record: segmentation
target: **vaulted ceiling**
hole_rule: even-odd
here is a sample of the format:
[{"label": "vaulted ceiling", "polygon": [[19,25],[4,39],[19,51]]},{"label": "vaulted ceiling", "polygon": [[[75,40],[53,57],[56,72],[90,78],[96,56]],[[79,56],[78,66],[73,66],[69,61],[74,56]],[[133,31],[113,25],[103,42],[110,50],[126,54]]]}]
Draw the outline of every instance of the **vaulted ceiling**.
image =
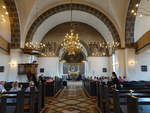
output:
[{"label": "vaulted ceiling", "polygon": [[[140,5],[145,6],[143,7],[149,8],[149,6],[146,1],[145,3],[146,0],[72,0],[73,4],[79,4],[76,8],[76,5],[73,11],[73,21],[80,22],[84,23],[89,25],[98,31],[104,38],[107,42],[111,42],[119,39],[120,43],[121,41],[121,46],[124,47],[126,42],[125,37],[126,37],[128,42],[128,38],[133,38],[136,42],[145,32],[149,31],[150,27],[149,17],[144,17],[142,18],[136,17],[136,22],[133,17],[132,19],[129,15],[130,15],[130,10],[127,10],[131,7],[134,7],[135,4],[141,1],[142,1]],[[5,1],[0,3],[0,6],[6,5],[8,10],[10,10],[14,9],[17,11],[11,12],[13,11],[8,11],[9,13],[9,20],[6,14],[7,23],[4,24],[0,23],[0,26],[1,30],[0,35],[10,42],[20,42],[21,40],[21,47],[23,47],[25,42],[26,40],[27,42],[28,35],[31,34],[29,37],[32,41],[36,42],[40,42],[45,35],[52,29],[58,25],[70,21],[70,13],[69,8],[64,10],[63,5],[71,4],[70,3],[71,0],[13,0],[16,2],[12,2],[12,0],[2,0]],[[45,13],[51,13],[53,14],[49,14],[45,15]],[[16,47],[20,46],[20,44],[17,44]],[[18,22],[17,25],[14,21]],[[84,6],[79,8],[78,6]],[[131,4],[129,8],[129,3]],[[19,20],[17,19],[19,16]],[[61,8],[63,9],[58,9]],[[125,20],[128,19],[130,20]]]},{"label": "vaulted ceiling", "polygon": [[[73,3],[77,3],[87,5],[96,9],[105,14],[110,20],[113,23],[117,30],[122,43],[124,44],[123,38],[124,40],[124,34],[126,15],[128,7],[129,0],[73,0]],[[28,31],[31,26],[31,25],[39,15],[40,15],[47,10],[54,7],[54,6],[58,6],[58,5],[70,3],[70,0],[43,0],[45,1],[39,0],[16,0],[17,8],[18,6],[19,15],[21,26],[21,33],[22,45],[25,41],[25,39]],[[112,37],[110,32],[107,27],[108,26],[105,26],[103,22],[99,20],[98,22],[97,18],[91,15],[81,11],[74,11],[73,20],[81,22],[83,22],[90,25],[99,31],[103,36],[107,38],[109,37],[110,38],[106,40],[113,39],[110,37]],[[39,41],[40,41],[43,36],[51,29],[57,25],[69,21],[69,17],[70,13],[68,11],[64,11],[57,14],[52,17],[50,17],[48,22],[48,20],[44,20],[46,21],[45,23],[47,26],[44,25],[44,22],[43,22],[37,31],[40,32],[40,28],[41,29],[43,33],[39,34],[35,33],[34,37],[33,39],[38,42]],[[50,22],[51,20],[51,23],[49,23]],[[43,24],[43,28],[42,26]]]}]

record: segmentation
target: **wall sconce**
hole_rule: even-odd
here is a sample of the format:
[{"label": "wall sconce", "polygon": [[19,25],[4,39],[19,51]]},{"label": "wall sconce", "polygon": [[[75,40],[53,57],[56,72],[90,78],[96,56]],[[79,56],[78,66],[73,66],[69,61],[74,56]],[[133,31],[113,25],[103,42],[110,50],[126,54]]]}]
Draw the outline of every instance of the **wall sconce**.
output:
[{"label": "wall sconce", "polygon": [[60,60],[61,63],[66,63],[66,60],[62,60],[64,59]]},{"label": "wall sconce", "polygon": [[82,63],[86,63],[88,61],[84,60],[83,59]]},{"label": "wall sconce", "polygon": [[135,61],[133,60],[131,60],[127,63],[130,63],[128,64],[132,66],[135,65]]},{"label": "wall sconce", "polygon": [[10,65],[10,67],[17,67],[17,62],[13,60],[9,63]]}]

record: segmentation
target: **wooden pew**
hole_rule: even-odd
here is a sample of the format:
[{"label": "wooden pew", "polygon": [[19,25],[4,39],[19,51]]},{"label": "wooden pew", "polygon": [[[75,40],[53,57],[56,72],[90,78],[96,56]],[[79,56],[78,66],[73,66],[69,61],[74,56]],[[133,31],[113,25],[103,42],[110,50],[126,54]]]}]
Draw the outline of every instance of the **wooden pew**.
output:
[{"label": "wooden pew", "polygon": [[[121,106],[124,105],[126,106],[127,104],[127,96],[131,94],[130,90],[126,89],[127,88],[123,89],[122,87],[122,89],[118,91],[114,89],[107,87],[107,84],[106,86],[101,84],[99,84],[98,87],[97,91],[98,90],[97,96],[98,94],[98,101],[97,105],[100,110],[99,111],[103,113],[108,113],[112,112],[117,113],[122,113],[122,111]],[[132,94],[139,97],[145,97],[150,96],[150,89],[138,89],[137,87],[133,87],[131,88],[135,90],[136,91]],[[126,100],[125,102],[121,102],[120,100]]]},{"label": "wooden pew", "polygon": [[[44,103],[44,100],[42,96],[42,85],[39,85],[38,91],[35,91],[34,87],[33,89],[32,87],[30,92],[21,91],[17,92],[7,92],[3,93],[3,96],[1,98],[0,109],[3,110],[2,113],[11,113],[12,110],[15,110],[15,113],[27,113],[25,112],[32,113],[40,113],[41,109],[43,108],[42,103]],[[10,102],[7,100],[12,99],[15,101]],[[9,107],[13,107],[12,109]],[[13,111],[12,113],[14,113]],[[14,96],[11,96],[12,95]]]},{"label": "wooden pew", "polygon": [[83,87],[86,93],[90,96],[97,96],[97,83],[99,82],[95,81],[86,79],[87,80],[83,80]]},{"label": "wooden pew", "polygon": [[146,89],[142,90],[135,90],[134,92],[130,92],[130,90],[121,90],[123,91],[119,90],[121,91],[117,90],[114,90],[113,95],[114,112],[117,113],[126,113],[127,111],[128,102],[127,101],[128,96],[131,96],[129,95],[134,96],[135,96],[139,98],[150,98],[150,90],[144,90]]},{"label": "wooden pew", "polygon": [[55,80],[51,82],[49,82],[45,84],[46,96],[55,96],[63,87],[62,80]]},{"label": "wooden pew", "polygon": [[5,109],[6,103],[6,97],[2,96],[0,99],[0,113],[6,113],[6,107]]},{"label": "wooden pew", "polygon": [[[128,105],[127,103],[127,109],[128,113],[149,113],[150,111],[150,97],[140,97],[132,96],[128,96],[127,101]],[[133,108],[134,106],[134,110]]]}]

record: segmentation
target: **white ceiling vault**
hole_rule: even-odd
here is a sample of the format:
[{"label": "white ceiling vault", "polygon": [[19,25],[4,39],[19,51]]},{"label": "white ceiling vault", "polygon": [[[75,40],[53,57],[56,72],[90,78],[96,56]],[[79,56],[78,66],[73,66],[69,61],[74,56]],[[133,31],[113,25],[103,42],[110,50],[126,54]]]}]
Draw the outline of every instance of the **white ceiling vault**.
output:
[{"label": "white ceiling vault", "polygon": [[142,13],[146,12],[146,14],[149,14],[148,16],[145,16],[144,13],[142,17],[141,18],[138,14],[136,17],[135,25],[134,28],[135,26],[134,36],[134,40],[135,42],[139,40],[146,32],[150,31],[150,6],[150,1],[146,0],[141,0],[141,3],[140,1],[138,12],[144,12]]},{"label": "white ceiling vault", "polygon": [[[97,30],[102,35],[106,41],[107,42],[113,42],[113,38],[111,33],[104,23],[101,21],[96,17],[88,13],[80,11],[73,11],[73,16],[72,19],[74,20],[72,21],[85,23],[91,26]],[[71,21],[70,20],[70,11],[63,11],[65,12],[61,12],[54,15],[45,20],[38,28],[33,37],[33,42],[37,42],[40,43],[42,39],[47,33],[49,31],[56,26],[63,23]]]},{"label": "white ceiling vault", "polygon": [[[126,16],[128,8],[128,5],[130,0],[73,0],[73,3],[78,3],[88,5],[99,10],[99,11],[104,13],[113,23],[117,30],[120,36],[122,44],[124,45],[125,31]],[[26,35],[31,25],[38,16],[48,9],[58,5],[66,3],[70,3],[70,0],[15,0],[17,7],[19,15],[21,27],[21,45],[23,46],[24,44]],[[78,21],[81,22],[86,23],[93,27],[103,35],[106,40],[111,39],[112,39],[112,37],[109,30],[108,29],[101,21],[96,19],[97,18],[93,16],[81,11],[75,11],[74,17],[74,21]],[[36,41],[40,41],[42,37],[44,34],[57,25],[63,23],[61,22],[65,22],[69,21],[69,18],[66,18],[69,16],[69,12],[67,15],[67,11],[65,12],[61,12],[63,13],[67,16],[62,18],[64,19],[58,19],[60,18],[62,14],[57,14],[50,18],[44,21],[46,21],[46,22],[43,22],[38,29],[38,32],[36,32],[34,37],[33,40]],[[50,20],[54,22],[51,26],[49,24],[45,24],[47,23],[48,20]],[[42,34],[38,34],[40,31],[41,33]],[[42,25],[43,27],[45,29],[42,29]],[[39,36],[37,38],[37,33]],[[55,22],[53,19],[56,19]],[[94,21],[90,20],[93,19]],[[57,15],[57,20],[56,17],[56,16]],[[83,16],[83,18],[80,17]]]}]

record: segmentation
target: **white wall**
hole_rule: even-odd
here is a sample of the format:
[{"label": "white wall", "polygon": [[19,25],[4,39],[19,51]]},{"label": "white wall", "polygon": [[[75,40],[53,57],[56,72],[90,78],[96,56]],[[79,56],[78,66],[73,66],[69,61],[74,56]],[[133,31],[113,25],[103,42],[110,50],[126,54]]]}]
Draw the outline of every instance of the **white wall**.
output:
[{"label": "white wall", "polygon": [[[136,55],[136,64],[135,68],[137,68],[135,70],[136,74],[135,78],[132,79],[141,80],[150,80],[150,52],[144,52],[146,53],[142,53],[138,55]],[[148,71],[146,72],[141,72],[141,65],[147,65],[148,67]]]},{"label": "white wall", "polygon": [[[110,68],[109,64],[110,66],[109,61],[109,57],[88,57],[87,60],[88,60],[88,64],[89,76],[110,76],[110,69],[108,68]],[[107,68],[107,73],[102,72],[102,68]]]},{"label": "white wall", "polygon": [[[8,81],[15,81],[26,82],[27,80],[27,76],[25,75],[18,75],[18,64],[23,63],[32,63],[34,59],[35,60],[37,61],[37,57],[32,57],[32,60],[30,56],[31,55],[23,54],[22,55],[22,51],[19,49],[11,49],[10,54],[9,62],[10,64],[9,63],[10,67],[8,71],[7,80]],[[15,64],[16,65],[11,65],[11,64]]]},{"label": "white wall", "polygon": [[9,66],[9,56],[4,54],[0,53],[0,66],[4,66],[4,72],[0,72],[0,81],[6,81],[8,76]]},{"label": "white wall", "polygon": [[44,75],[47,76],[52,76],[50,77],[55,76],[59,76],[59,67],[58,69],[59,65],[58,66],[59,62],[59,58],[57,57],[40,57],[42,58],[38,58],[38,65],[39,63],[38,68],[38,73],[40,76],[40,68],[44,68]]}]

